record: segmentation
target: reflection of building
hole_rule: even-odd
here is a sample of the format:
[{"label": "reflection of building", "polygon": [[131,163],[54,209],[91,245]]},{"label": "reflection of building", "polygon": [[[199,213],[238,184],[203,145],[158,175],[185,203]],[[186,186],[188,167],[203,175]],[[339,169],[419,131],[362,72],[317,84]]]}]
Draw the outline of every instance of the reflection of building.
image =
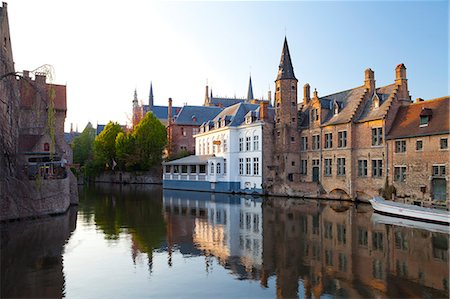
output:
[{"label": "reflection of building", "polygon": [[[301,202],[293,203],[287,200],[271,200],[263,206],[264,226],[263,285],[271,274],[277,276],[277,294],[282,297],[312,296],[317,297],[326,294],[345,297],[375,297],[380,296],[397,297],[421,297],[424,291],[442,298],[448,291],[448,235],[423,231],[400,227],[377,224],[372,224],[370,220],[371,212],[365,210],[365,206],[345,206],[334,203]],[[299,284],[303,285],[304,294],[298,294]]]},{"label": "reflection of building", "polygon": [[[174,191],[165,189],[163,199],[168,235],[168,247],[172,250],[177,247],[184,254],[197,255],[200,251],[203,255],[215,257],[221,265],[230,269],[241,278],[249,278],[256,279],[262,264],[262,228],[261,201],[256,199],[245,199],[232,195]],[[189,243],[193,243],[195,247],[189,247]]]}]

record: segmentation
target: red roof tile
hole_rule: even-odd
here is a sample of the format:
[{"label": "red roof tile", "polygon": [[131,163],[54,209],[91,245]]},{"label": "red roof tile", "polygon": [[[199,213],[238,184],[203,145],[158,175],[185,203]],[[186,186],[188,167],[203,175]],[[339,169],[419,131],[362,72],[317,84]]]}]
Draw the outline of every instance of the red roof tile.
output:
[{"label": "red roof tile", "polygon": [[[387,139],[393,139],[442,134],[446,134],[450,133],[449,116],[449,108],[450,96],[414,103],[407,106],[400,107],[397,114],[391,129],[387,136]],[[426,111],[427,116],[430,116],[427,126],[420,126],[420,116],[422,111]]]}]

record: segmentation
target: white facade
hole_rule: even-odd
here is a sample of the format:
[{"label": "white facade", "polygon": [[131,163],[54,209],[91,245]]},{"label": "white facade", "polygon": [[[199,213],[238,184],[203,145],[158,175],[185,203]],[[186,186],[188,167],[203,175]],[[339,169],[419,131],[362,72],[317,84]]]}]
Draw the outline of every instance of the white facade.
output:
[{"label": "white facade", "polygon": [[225,123],[216,123],[214,127],[204,132],[195,135],[195,155],[216,155],[208,160],[208,180],[211,182],[240,182],[240,189],[262,189],[262,122],[258,120],[252,122],[252,117],[247,117],[245,122],[239,126],[225,126]]}]

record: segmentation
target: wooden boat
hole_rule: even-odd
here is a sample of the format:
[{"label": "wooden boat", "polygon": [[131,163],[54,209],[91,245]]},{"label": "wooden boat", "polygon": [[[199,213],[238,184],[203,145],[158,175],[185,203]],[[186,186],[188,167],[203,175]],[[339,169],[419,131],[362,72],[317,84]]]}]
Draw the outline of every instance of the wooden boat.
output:
[{"label": "wooden boat", "polygon": [[380,197],[375,197],[369,200],[375,212],[382,214],[390,215],[401,218],[420,220],[420,221],[450,225],[450,215],[449,211],[432,208],[427,208],[409,204],[399,203],[400,202],[387,201]]},{"label": "wooden boat", "polygon": [[384,224],[389,225],[400,226],[409,228],[425,230],[433,232],[441,233],[446,234],[450,234],[450,228],[448,225],[442,224],[425,222],[411,219],[400,218],[393,216],[384,215],[377,213],[373,213],[371,219],[374,224]]}]

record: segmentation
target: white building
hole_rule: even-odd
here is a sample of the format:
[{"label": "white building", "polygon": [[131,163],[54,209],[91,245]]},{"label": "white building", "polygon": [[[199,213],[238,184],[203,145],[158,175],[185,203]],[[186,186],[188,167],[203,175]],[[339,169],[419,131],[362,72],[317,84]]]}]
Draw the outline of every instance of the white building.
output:
[{"label": "white building", "polygon": [[262,185],[263,153],[262,144],[264,119],[270,119],[267,101],[259,104],[239,103],[226,108],[213,119],[203,124],[200,128],[200,133],[195,136],[195,155],[177,160],[164,163],[165,167],[163,182],[164,188],[226,192],[262,193]]}]

